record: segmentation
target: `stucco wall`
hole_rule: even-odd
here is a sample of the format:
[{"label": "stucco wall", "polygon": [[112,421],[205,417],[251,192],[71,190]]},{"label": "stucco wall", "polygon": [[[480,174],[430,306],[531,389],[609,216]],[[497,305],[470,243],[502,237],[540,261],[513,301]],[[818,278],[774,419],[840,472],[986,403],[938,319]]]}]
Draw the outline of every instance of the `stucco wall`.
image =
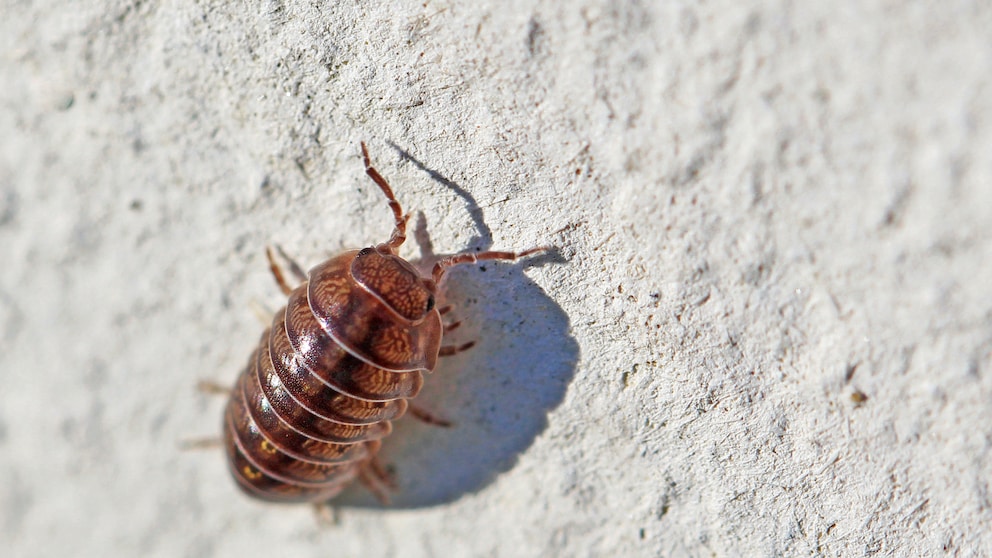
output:
[{"label": "stucco wall", "polygon": [[[981,2],[352,2],[76,2],[6,2],[0,20],[0,532],[10,556],[275,556],[483,556],[978,555],[992,547],[992,125],[992,8]],[[196,392],[197,381],[233,382],[263,327],[256,317],[283,304],[266,268],[263,247],[276,242],[307,267],[340,250],[385,240],[392,220],[380,194],[363,174],[357,144],[363,139],[413,219],[428,253],[555,244],[558,255],[522,263],[463,267],[452,274],[447,296],[465,323],[453,338],[479,342],[431,375],[421,404],[458,424],[447,430],[401,420],[383,454],[401,484],[389,509],[357,486],[338,500],[336,527],[320,527],[308,507],[274,507],[248,501],[229,481],[220,451],[179,451],[181,440],[218,435],[222,401]],[[418,258],[416,241],[403,254]]]}]

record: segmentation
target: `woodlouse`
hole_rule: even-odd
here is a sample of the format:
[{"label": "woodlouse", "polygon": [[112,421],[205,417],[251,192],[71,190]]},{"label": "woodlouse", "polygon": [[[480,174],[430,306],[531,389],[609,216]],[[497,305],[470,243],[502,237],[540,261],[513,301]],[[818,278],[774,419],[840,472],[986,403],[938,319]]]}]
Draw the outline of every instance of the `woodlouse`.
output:
[{"label": "woodlouse", "polygon": [[406,237],[406,218],[388,183],[372,166],[365,143],[360,144],[367,175],[377,184],[387,199],[395,220],[389,241],[360,250],[347,251],[314,267],[306,277],[294,266],[302,285],[290,288],[268,250],[271,271],[288,299],[286,307],[276,313],[237,381],[225,409],[223,435],[231,472],[239,487],[252,496],[273,502],[325,502],[357,477],[383,498],[379,485],[389,480],[375,459],[382,439],[391,432],[391,421],[407,412],[429,421],[429,414],[413,411],[406,401],[418,394],[423,382],[423,373],[432,371],[438,358],[470,347],[471,343],[457,347],[440,345],[446,329],[435,303],[437,287],[450,266],[487,260],[513,260],[547,250],[541,247],[519,252],[462,253],[439,260],[428,278],[421,276],[414,266],[396,254]]}]

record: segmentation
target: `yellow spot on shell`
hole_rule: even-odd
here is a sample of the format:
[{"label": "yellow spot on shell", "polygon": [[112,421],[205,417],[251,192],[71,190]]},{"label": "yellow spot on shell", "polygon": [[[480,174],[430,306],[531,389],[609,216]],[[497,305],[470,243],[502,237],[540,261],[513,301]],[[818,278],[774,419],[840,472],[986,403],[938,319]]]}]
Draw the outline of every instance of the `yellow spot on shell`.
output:
[{"label": "yellow spot on shell", "polygon": [[261,478],[262,474],[258,471],[251,467],[247,465],[243,467],[242,473],[245,477],[251,480],[256,480]]}]

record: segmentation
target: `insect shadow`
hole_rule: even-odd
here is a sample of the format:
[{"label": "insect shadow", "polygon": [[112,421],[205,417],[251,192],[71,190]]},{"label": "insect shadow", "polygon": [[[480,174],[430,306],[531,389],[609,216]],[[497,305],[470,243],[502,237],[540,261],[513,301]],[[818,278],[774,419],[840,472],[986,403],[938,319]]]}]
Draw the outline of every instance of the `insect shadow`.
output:
[{"label": "insect shadow", "polygon": [[[443,290],[445,303],[456,305],[452,313],[463,325],[449,336],[457,342],[476,340],[476,347],[440,362],[436,370],[425,377],[425,388],[415,400],[416,404],[455,424],[449,428],[432,427],[411,419],[396,420],[394,434],[385,440],[379,458],[395,473],[397,483],[390,508],[420,508],[451,502],[467,494],[478,492],[495,480],[498,475],[511,469],[521,455],[548,426],[547,415],[561,403],[579,358],[579,346],[571,335],[569,317],[543,290],[522,272],[526,269],[566,262],[555,250],[517,263],[490,263],[452,268]],[[401,156],[456,193],[463,200],[478,232],[469,246],[480,251],[491,249],[492,237],[476,201],[466,190],[425,166],[395,144],[390,144]],[[374,497],[359,485],[353,485],[332,502],[337,507],[381,507]],[[434,257],[424,217],[420,214],[413,233],[427,263]],[[525,249],[531,246],[499,246],[498,249]]]}]

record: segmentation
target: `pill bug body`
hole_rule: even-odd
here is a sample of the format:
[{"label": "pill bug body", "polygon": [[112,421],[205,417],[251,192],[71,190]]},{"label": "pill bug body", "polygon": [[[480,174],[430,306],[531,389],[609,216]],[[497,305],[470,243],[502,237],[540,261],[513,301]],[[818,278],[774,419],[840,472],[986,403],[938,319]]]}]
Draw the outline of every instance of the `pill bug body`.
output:
[{"label": "pill bug body", "polygon": [[489,252],[460,254],[442,259],[434,267],[431,277],[425,277],[395,252],[405,239],[406,219],[388,184],[371,166],[365,144],[361,144],[367,172],[385,194],[395,217],[395,228],[389,241],[369,248],[344,252],[313,268],[299,287],[290,288],[273,262],[271,269],[289,297],[286,307],[276,313],[234,386],[224,414],[223,437],[231,472],[239,487],[250,495],[264,500],[284,502],[321,502],[332,498],[356,477],[372,487],[385,478],[375,459],[383,438],[391,432],[391,422],[409,410],[407,400],[417,395],[423,383],[423,373],[433,371],[438,357],[469,347],[441,347],[444,325],[435,303],[437,286],[450,266],[484,260],[511,260],[545,250],[540,248],[519,252]]}]

